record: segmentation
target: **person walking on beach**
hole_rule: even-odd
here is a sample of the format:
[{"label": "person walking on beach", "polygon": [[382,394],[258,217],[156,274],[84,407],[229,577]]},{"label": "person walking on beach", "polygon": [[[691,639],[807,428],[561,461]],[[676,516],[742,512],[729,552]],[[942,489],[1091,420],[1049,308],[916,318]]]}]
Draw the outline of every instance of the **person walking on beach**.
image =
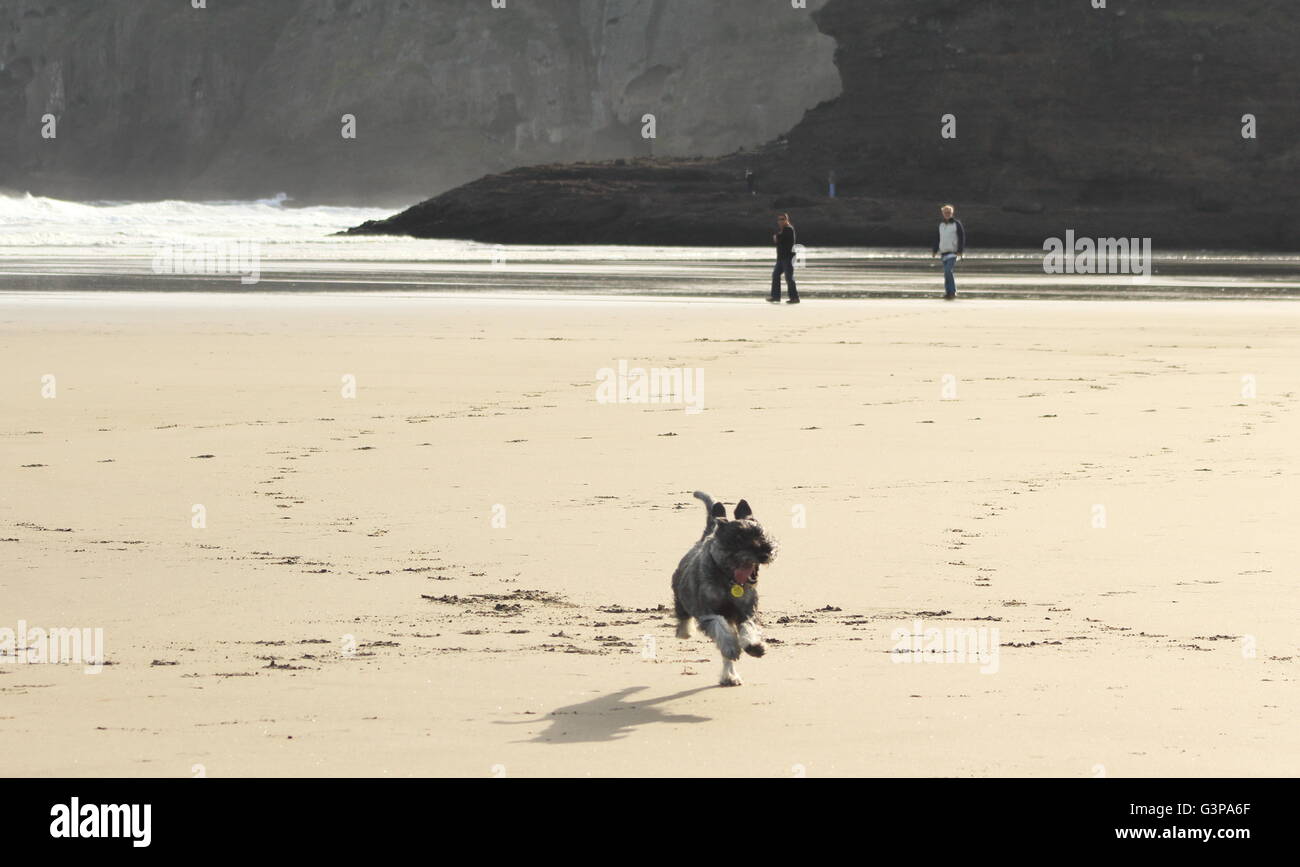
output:
[{"label": "person walking on beach", "polygon": [[781,275],[785,275],[789,297],[787,303],[796,304],[800,301],[794,276],[794,266],[796,234],[787,214],[779,214],[777,218],[777,233],[772,236],[777,250],[777,260],[773,272],[771,294],[768,300],[773,303],[779,303],[781,299],[780,283]]},{"label": "person walking on beach", "polygon": [[944,204],[941,209],[942,221],[939,225],[933,248],[933,255],[942,257],[944,270],[945,298],[950,300],[956,298],[956,289],[954,271],[957,261],[964,256],[966,239],[964,225],[955,218],[955,208],[950,204]]}]

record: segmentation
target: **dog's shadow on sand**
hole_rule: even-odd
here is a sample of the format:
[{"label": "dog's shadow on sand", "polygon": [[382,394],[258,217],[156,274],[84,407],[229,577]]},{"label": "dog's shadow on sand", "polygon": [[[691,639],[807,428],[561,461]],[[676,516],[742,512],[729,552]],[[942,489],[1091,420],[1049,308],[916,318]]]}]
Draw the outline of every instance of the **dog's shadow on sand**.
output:
[{"label": "dog's shadow on sand", "polygon": [[[639,727],[657,723],[707,723],[712,718],[691,714],[676,714],[663,709],[665,704],[714,688],[710,686],[694,688],[655,698],[632,699],[633,694],[649,688],[645,686],[634,686],[576,704],[554,709],[545,719],[547,728],[533,737],[531,742],[548,743],[578,743],[611,741],[626,737]],[[535,724],[535,720],[500,721],[502,725]]]}]

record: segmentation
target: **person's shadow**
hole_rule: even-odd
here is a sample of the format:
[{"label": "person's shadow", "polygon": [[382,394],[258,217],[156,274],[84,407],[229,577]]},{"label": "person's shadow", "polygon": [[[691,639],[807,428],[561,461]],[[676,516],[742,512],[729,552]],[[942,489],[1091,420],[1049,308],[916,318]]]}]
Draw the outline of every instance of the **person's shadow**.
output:
[{"label": "person's shadow", "polygon": [[[629,695],[649,688],[645,686],[634,686],[606,695],[551,711],[545,719],[549,726],[532,738],[532,742],[555,743],[577,743],[610,741],[626,737],[638,727],[655,723],[706,723],[711,718],[690,714],[676,714],[662,710],[661,705],[713,688],[709,686],[699,687],[660,697],[628,701]],[[499,721],[502,725],[535,724],[534,720]]]}]

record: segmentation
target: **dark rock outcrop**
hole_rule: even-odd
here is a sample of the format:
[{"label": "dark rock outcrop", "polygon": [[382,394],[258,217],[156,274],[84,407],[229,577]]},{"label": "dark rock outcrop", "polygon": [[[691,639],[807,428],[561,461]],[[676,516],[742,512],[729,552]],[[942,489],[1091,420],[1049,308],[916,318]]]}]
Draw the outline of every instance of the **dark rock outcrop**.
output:
[{"label": "dark rock outcrop", "polygon": [[[1111,0],[1103,10],[1085,0],[831,0],[815,15],[820,28],[835,40],[844,93],[813,110],[783,138],[756,151],[707,160],[657,160],[537,167],[488,177],[354,231],[511,242],[727,244],[766,243],[772,211],[788,209],[807,244],[925,244],[940,201],[956,201],[977,245],[1038,246],[1069,228],[1086,237],[1152,237],[1158,250],[1190,247],[1293,250],[1300,246],[1300,222],[1291,215],[1300,200],[1295,184],[1300,163],[1300,71],[1293,57],[1300,26],[1288,0]],[[1257,117],[1258,139],[1242,138],[1243,116]],[[955,115],[957,138],[941,138],[942,117]],[[758,196],[745,195],[745,170],[756,171]],[[834,170],[840,198],[827,198],[827,177]]]}]

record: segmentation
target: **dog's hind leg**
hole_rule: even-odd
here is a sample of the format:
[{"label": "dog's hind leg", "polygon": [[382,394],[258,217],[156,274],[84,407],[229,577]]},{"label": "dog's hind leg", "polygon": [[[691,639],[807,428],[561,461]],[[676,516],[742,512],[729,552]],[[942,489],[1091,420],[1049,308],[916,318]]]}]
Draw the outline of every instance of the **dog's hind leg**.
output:
[{"label": "dog's hind leg", "polygon": [[741,685],[742,681],[736,671],[734,663],[741,653],[740,641],[734,627],[721,616],[709,615],[698,619],[701,628],[715,643],[723,657],[723,667],[720,679],[721,685],[730,686]]},{"label": "dog's hind leg", "polygon": [[766,649],[763,643],[761,631],[756,621],[751,619],[740,622],[738,629],[740,643],[746,653],[755,657],[760,657],[764,655]]},{"label": "dog's hind leg", "polygon": [[677,619],[677,624],[676,637],[680,639],[689,639],[692,635],[690,623],[691,618],[679,601],[675,597],[674,601],[675,615]]}]

